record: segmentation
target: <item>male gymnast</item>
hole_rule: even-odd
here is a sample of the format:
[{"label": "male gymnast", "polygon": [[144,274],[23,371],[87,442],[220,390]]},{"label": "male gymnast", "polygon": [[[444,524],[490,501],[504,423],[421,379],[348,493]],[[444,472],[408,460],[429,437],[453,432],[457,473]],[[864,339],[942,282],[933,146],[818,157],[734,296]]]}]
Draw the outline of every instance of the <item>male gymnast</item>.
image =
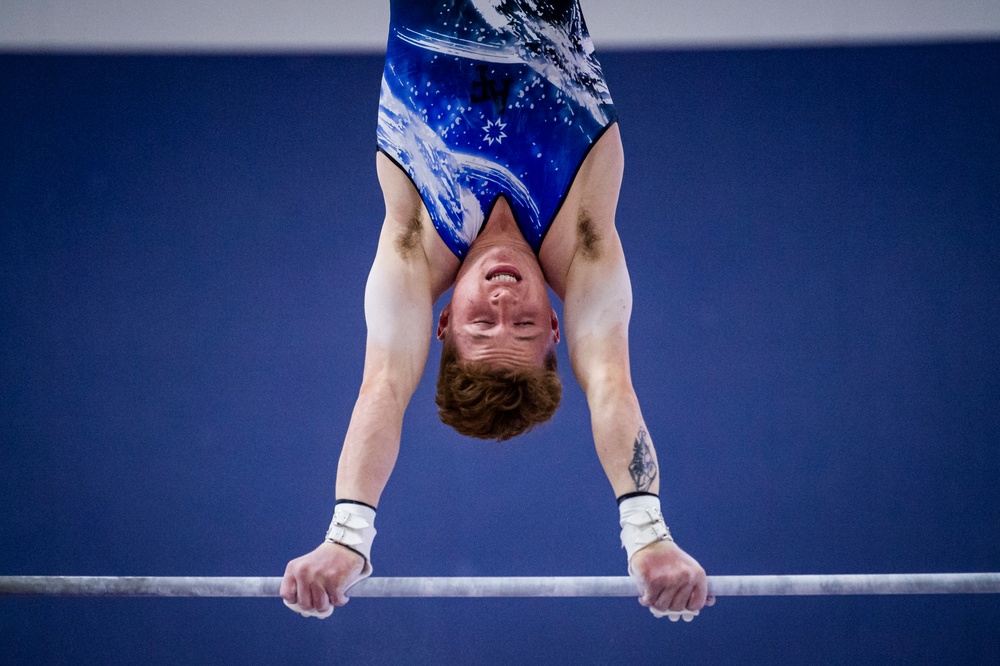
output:
[{"label": "male gymnast", "polygon": [[553,353],[562,333],[545,285],[563,301],[567,343],[573,372],[587,396],[597,453],[619,502],[621,537],[640,602],[658,616],[691,619],[710,599],[704,569],[674,542],[660,512],[658,461],[631,382],[628,349],[631,285],[614,219],[624,163],[615,110],[576,0],[391,0],[391,23],[379,105],[377,172],[387,210],[365,292],[367,336],[363,378],[338,465],[335,515],[323,544],[288,564],[280,589],[285,603],[303,615],[325,617],[348,601],[348,588],[370,574],[376,507],[397,458],[405,409],[423,374],[432,335],[434,302],[451,286],[454,293],[437,320],[436,335],[443,343],[437,402],[442,420],[463,434],[497,441],[512,437],[551,417],[562,394]]}]

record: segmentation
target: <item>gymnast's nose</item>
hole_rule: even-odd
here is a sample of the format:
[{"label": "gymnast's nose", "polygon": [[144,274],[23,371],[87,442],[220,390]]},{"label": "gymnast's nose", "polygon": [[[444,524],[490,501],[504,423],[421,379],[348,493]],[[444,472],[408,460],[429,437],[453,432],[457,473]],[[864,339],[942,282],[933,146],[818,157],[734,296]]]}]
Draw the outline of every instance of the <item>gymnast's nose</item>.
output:
[{"label": "gymnast's nose", "polygon": [[503,306],[515,303],[517,299],[516,296],[512,290],[505,288],[497,288],[490,295],[490,303],[497,306]]}]

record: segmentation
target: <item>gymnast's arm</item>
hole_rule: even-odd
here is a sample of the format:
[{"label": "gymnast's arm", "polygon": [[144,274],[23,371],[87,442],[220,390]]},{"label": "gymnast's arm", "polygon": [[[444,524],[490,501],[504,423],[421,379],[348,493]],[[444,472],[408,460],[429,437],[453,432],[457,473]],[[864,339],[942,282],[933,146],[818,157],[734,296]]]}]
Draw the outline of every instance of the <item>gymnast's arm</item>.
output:
[{"label": "gymnast's arm", "polygon": [[[631,309],[631,287],[619,237],[612,227],[603,237],[600,257],[594,260],[577,260],[571,269],[567,286],[564,316],[572,368],[586,395],[591,414],[592,430],[599,458],[617,497],[637,492],[658,494],[660,485],[659,467],[652,439],[645,424],[631,380],[628,349],[628,325]],[[707,582],[704,569],[672,541],[657,541],[637,551],[629,562],[631,572],[641,583],[640,603],[663,612],[697,611],[706,604]]]},{"label": "gymnast's arm", "polygon": [[[635,492],[658,494],[661,481],[656,453],[632,385],[629,365],[628,328],[632,304],[631,285],[623,250],[614,222],[623,163],[617,128],[612,128],[596,145],[580,171],[567,205],[575,212],[576,222],[568,260],[564,257],[560,264],[567,267],[554,287],[564,300],[564,318],[571,364],[587,398],[596,450],[617,498]],[[703,568],[672,541],[656,541],[637,551],[631,558],[630,571],[640,581],[640,603],[662,611],[698,610],[706,603],[707,581]]]},{"label": "gymnast's arm", "polygon": [[[367,328],[366,354],[362,382],[341,453],[337,472],[336,499],[352,500],[376,507],[394,466],[398,453],[404,412],[424,370],[431,340],[433,303],[446,287],[450,270],[458,266],[439,261],[433,266],[424,247],[426,214],[408,180],[379,155],[379,175],[386,201],[386,215],[365,292],[365,312]],[[365,561],[355,552],[337,543],[324,542],[317,549],[288,563],[281,587],[281,597],[302,609],[323,612],[347,602],[345,590],[361,576]]]}]

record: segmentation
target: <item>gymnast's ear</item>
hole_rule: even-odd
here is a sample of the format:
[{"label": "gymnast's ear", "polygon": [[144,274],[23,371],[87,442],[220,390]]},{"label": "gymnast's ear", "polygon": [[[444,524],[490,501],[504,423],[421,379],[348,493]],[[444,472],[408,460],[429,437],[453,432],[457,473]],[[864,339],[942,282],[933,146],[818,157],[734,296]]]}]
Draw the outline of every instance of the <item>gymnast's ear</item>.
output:
[{"label": "gymnast's ear", "polygon": [[436,334],[438,340],[444,340],[447,329],[450,319],[450,303],[445,306],[440,315]]},{"label": "gymnast's ear", "polygon": [[559,322],[558,317],[554,309],[552,309],[551,314],[550,323],[552,334],[552,340],[553,344],[558,344],[561,338],[560,333]]}]

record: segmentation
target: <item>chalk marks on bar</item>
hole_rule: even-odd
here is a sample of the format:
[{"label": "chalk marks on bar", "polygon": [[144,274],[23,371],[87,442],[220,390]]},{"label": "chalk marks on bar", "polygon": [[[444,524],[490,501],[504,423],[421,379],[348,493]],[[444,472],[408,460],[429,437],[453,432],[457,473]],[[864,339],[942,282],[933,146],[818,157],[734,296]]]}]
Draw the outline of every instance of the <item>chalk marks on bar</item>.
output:
[{"label": "chalk marks on bar", "polygon": [[1000,593],[1000,573],[933,573],[929,574],[870,574],[812,575],[709,576],[709,591],[717,596],[799,596],[953,594]]},{"label": "chalk marks on bar", "polygon": [[207,597],[271,597],[278,596],[281,579],[276,577],[145,577],[123,576],[0,576],[0,595],[90,596]]},{"label": "chalk marks on bar", "polygon": [[[863,574],[829,575],[709,576],[709,591],[716,596],[752,596],[962,594],[1000,593],[1000,573],[955,573],[949,574]],[[635,584],[628,577],[381,577],[364,579],[349,590],[349,597],[399,597],[422,598],[461,597],[631,597],[637,594]],[[275,577],[130,577],[108,576],[0,576],[0,595],[197,597],[278,597],[281,578]]]}]

